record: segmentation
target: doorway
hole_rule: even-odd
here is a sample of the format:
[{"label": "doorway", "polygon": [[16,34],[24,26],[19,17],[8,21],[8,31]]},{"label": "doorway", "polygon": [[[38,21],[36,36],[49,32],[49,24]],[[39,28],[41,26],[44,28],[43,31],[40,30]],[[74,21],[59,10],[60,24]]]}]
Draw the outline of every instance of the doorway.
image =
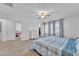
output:
[{"label": "doorway", "polygon": [[21,34],[22,28],[21,30],[22,26],[21,23],[16,23],[16,40],[21,40]]}]

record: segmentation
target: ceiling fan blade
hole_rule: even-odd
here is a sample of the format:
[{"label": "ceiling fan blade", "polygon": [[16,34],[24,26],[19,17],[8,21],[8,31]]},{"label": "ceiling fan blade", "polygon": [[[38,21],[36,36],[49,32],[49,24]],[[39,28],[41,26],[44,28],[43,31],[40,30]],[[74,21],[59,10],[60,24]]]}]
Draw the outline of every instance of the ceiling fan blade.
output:
[{"label": "ceiling fan blade", "polygon": [[41,19],[41,17],[38,17],[38,19]]},{"label": "ceiling fan blade", "polygon": [[48,15],[46,16],[50,16],[52,15]]}]

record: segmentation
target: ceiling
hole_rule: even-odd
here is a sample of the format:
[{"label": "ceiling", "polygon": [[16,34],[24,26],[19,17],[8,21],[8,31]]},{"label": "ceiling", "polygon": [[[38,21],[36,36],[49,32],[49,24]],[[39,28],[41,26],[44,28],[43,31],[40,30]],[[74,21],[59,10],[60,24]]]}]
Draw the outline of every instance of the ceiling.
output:
[{"label": "ceiling", "polygon": [[57,17],[61,17],[65,18],[63,17],[67,18],[69,16],[78,15],[79,13],[79,4],[77,3],[72,4],[74,3],[19,3],[5,4],[5,5],[1,3],[0,6],[0,18],[12,19],[13,20],[26,22],[25,21],[27,22],[29,18],[29,20],[36,19],[37,19],[37,15],[36,17],[38,11],[43,11],[41,10],[49,11],[51,16],[50,19],[59,18]]},{"label": "ceiling", "polygon": [[3,4],[10,7],[13,7],[13,3],[1,3]]}]

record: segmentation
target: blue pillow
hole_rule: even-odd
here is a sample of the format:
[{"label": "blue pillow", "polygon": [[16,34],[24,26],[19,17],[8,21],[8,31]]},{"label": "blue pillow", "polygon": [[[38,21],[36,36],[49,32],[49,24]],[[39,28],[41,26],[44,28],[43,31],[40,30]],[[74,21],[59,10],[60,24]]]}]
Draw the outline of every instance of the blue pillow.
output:
[{"label": "blue pillow", "polygon": [[66,52],[66,56],[67,54],[66,50],[67,51],[68,51],[72,53],[72,54],[77,52],[76,45],[76,39],[70,38],[62,51],[62,52]]}]

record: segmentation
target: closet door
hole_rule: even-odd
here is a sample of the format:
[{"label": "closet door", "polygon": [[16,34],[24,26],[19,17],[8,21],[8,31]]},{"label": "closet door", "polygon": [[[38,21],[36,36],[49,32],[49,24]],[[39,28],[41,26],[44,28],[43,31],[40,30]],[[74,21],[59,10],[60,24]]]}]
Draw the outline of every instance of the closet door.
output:
[{"label": "closet door", "polygon": [[6,41],[6,36],[7,38],[6,33],[6,21],[2,21],[2,40],[5,41]]},{"label": "closet door", "polygon": [[13,21],[7,21],[6,24],[6,40],[15,40],[15,36],[16,28],[16,23]]},{"label": "closet door", "polygon": [[0,20],[0,40],[2,40],[2,22]]}]

